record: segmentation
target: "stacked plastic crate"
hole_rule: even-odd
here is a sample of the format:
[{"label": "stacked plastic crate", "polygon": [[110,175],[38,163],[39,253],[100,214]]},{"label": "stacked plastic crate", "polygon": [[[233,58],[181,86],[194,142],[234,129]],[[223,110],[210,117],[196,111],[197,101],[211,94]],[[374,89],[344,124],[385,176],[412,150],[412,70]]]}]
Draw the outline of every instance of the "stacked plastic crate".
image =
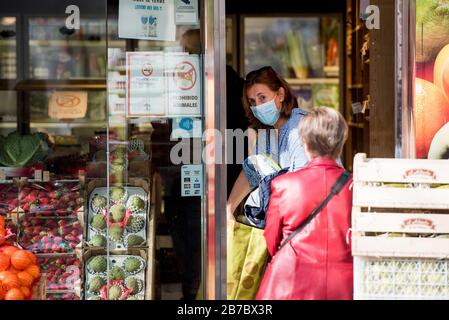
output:
[{"label": "stacked plastic crate", "polygon": [[354,299],[449,299],[449,162],[445,160],[383,159],[367,159],[365,154],[357,154],[354,160],[353,204],[352,221],[352,251],[354,258]]}]

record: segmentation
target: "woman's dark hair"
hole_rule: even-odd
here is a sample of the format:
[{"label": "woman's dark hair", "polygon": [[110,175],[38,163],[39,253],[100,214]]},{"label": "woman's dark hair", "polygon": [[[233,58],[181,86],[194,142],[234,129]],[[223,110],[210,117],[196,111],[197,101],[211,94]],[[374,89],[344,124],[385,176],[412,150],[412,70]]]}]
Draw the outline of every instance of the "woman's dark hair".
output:
[{"label": "woman's dark hair", "polygon": [[242,100],[246,116],[249,119],[250,127],[255,129],[268,127],[259,121],[253,114],[250,108],[251,106],[248,100],[247,92],[254,84],[264,84],[271,90],[276,92],[281,88],[283,88],[285,92],[285,97],[280,112],[282,117],[289,118],[293,108],[298,107],[298,102],[287,82],[270,66],[266,66],[247,74],[244,84]]}]

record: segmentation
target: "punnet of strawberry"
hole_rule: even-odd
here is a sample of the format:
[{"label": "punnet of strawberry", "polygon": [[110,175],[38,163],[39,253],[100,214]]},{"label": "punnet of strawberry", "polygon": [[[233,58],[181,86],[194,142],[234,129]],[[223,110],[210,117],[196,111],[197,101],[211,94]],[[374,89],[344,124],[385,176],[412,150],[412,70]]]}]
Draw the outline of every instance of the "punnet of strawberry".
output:
[{"label": "punnet of strawberry", "polygon": [[18,200],[12,199],[11,202],[19,206],[21,210],[25,211],[37,216],[55,216],[59,217],[76,216],[77,212],[83,205],[83,200],[80,194],[80,187],[79,183],[65,183],[55,182],[42,183],[33,183],[24,187],[19,191]]}]

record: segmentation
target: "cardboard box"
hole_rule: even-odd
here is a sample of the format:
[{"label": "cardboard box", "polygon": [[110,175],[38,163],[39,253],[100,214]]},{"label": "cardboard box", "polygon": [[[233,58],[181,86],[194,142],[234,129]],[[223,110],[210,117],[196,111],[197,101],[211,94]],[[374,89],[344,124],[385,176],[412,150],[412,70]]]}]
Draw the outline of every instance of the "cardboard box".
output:
[{"label": "cardboard box", "polygon": [[[145,300],[153,300],[155,296],[154,279],[154,264],[152,258],[152,254],[150,254],[148,249],[144,248],[131,248],[125,251],[110,251],[108,255],[112,256],[125,255],[138,256],[142,258],[146,261],[145,280]],[[103,248],[86,248],[84,251],[82,263],[85,268],[85,264],[91,257],[101,255],[107,255],[107,251]],[[85,276],[84,278],[83,284],[86,285]]]}]

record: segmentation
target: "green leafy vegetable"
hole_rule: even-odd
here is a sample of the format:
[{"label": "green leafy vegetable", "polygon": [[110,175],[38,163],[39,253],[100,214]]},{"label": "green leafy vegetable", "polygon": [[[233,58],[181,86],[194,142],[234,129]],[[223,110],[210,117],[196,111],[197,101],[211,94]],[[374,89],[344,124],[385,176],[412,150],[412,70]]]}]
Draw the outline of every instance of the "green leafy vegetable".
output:
[{"label": "green leafy vegetable", "polygon": [[38,133],[31,135],[21,135],[17,132],[13,132],[6,137],[0,137],[0,165],[11,167],[22,167],[33,164],[44,159],[49,154],[49,147],[46,141],[45,135]]}]

